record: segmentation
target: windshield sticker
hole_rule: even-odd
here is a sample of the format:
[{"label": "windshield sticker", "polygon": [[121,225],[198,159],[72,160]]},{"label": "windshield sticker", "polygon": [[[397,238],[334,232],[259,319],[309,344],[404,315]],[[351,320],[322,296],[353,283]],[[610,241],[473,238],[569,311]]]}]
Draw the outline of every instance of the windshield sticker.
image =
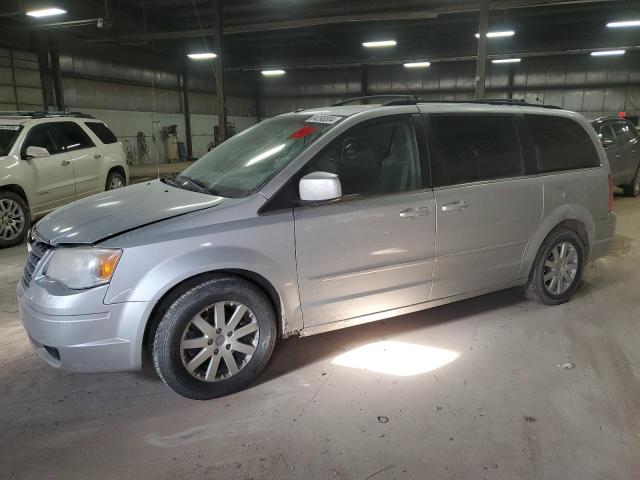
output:
[{"label": "windshield sticker", "polygon": [[313,126],[303,126],[296,131],[292,134],[291,134],[289,138],[294,139],[300,139],[308,136],[315,132],[317,128]]},{"label": "windshield sticker", "polygon": [[6,130],[15,131],[19,130],[20,126],[18,125],[0,125],[0,130]]},{"label": "windshield sticker", "polygon": [[333,124],[344,118],[340,116],[322,114],[316,114],[304,121],[310,123]]}]

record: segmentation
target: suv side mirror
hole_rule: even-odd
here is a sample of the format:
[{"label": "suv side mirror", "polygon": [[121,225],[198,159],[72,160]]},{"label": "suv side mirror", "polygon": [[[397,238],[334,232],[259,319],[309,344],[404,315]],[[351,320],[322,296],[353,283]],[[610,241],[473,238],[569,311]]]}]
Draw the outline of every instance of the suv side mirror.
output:
[{"label": "suv side mirror", "polygon": [[48,157],[51,155],[50,154],[46,148],[42,147],[32,146],[28,146],[25,153],[26,155],[26,159],[35,158]]},{"label": "suv side mirror", "polygon": [[338,175],[331,173],[318,171],[308,174],[301,179],[299,183],[299,192],[301,201],[323,201],[336,199],[342,196],[341,184]]}]

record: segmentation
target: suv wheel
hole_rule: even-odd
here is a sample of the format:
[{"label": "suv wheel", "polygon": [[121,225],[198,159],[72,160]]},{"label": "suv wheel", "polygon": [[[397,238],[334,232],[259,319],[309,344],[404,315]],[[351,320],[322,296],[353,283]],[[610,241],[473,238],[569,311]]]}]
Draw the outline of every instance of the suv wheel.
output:
[{"label": "suv wheel", "polygon": [[276,320],[273,308],[267,297],[251,283],[233,276],[221,276],[204,281],[196,286],[186,287],[184,292],[169,306],[158,326],[153,343],[153,360],[157,373],[164,382],[180,395],[193,399],[206,400],[226,395],[244,388],[260,374],[266,365],[274,348],[276,337]]},{"label": "suv wheel", "polygon": [[122,174],[116,171],[111,171],[108,176],[107,179],[105,190],[112,190],[126,186],[126,181]]},{"label": "suv wheel", "polygon": [[565,228],[557,228],[551,232],[540,248],[531,272],[529,280],[525,288],[525,295],[530,300],[549,305],[556,305],[568,301],[578,287],[582,276],[585,259],[585,248],[580,237],[575,231]]},{"label": "suv wheel", "polygon": [[18,195],[10,191],[0,191],[0,248],[10,247],[21,243],[24,239],[30,227],[30,213],[25,201]]},{"label": "suv wheel", "polygon": [[626,196],[637,197],[640,193],[640,165],[633,179],[631,185],[627,185],[623,186],[623,191]]}]

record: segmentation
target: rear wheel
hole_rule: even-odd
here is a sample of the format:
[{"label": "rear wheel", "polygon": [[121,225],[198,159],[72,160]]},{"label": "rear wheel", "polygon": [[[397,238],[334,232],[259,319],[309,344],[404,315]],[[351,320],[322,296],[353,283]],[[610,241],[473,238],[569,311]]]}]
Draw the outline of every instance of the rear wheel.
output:
[{"label": "rear wheel", "polygon": [[260,374],[266,365],[274,348],[276,336],[276,321],[273,307],[265,295],[251,283],[233,276],[223,276],[205,280],[196,286],[189,288],[172,303],[165,313],[158,326],[153,343],[153,359],[156,370],[162,380],[176,392],[188,398],[205,400],[226,395],[244,388]]},{"label": "rear wheel", "polygon": [[630,185],[626,185],[622,187],[625,195],[627,196],[636,197],[640,194],[640,165]]},{"label": "rear wheel", "polygon": [[567,302],[576,290],[580,282],[586,257],[584,245],[579,235],[573,230],[565,228],[557,228],[551,232],[540,248],[531,272],[530,277],[525,289],[525,294],[530,300],[549,305],[554,305]]},{"label": "rear wheel", "polygon": [[0,191],[0,248],[7,248],[18,244],[22,242],[26,236],[31,224],[30,212],[26,203],[22,197],[11,191]]},{"label": "rear wheel", "polygon": [[106,184],[105,190],[112,190],[126,186],[126,181],[124,177],[120,172],[114,170],[109,173]]}]

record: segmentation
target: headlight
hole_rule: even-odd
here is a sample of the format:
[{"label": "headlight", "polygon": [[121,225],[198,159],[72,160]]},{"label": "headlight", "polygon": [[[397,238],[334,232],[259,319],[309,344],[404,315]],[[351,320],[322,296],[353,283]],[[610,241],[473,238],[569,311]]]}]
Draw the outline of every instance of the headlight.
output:
[{"label": "headlight", "polygon": [[47,267],[45,275],[50,278],[59,281],[72,289],[84,289],[109,283],[122,254],[122,250],[76,247],[78,248],[60,248],[56,249]]}]

